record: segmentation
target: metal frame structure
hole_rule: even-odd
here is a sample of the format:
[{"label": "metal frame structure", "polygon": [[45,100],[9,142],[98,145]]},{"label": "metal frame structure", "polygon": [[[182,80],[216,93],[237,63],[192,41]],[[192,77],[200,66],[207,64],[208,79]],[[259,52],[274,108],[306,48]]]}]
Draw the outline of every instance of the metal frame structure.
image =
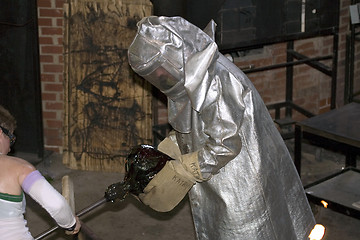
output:
[{"label": "metal frame structure", "polygon": [[[359,199],[360,192],[357,186],[360,179],[360,170],[356,168],[357,163],[356,158],[360,153],[360,138],[358,126],[360,111],[360,103],[353,102],[342,107],[300,122],[296,123],[295,128],[295,137],[294,160],[299,176],[301,176],[301,163],[302,143],[304,139],[308,140],[311,144],[343,152],[346,157],[344,169],[338,173],[330,175],[320,180],[310,184],[304,187],[309,201],[319,205],[324,201],[328,204],[327,208],[346,215],[360,219],[360,211],[357,207],[351,206],[348,202],[349,199]],[[349,171],[353,171],[358,179],[350,178],[345,181],[340,181],[339,176]],[[341,198],[343,193],[346,197]],[[345,178],[345,174],[341,177]]]},{"label": "metal frame structure", "polygon": [[[300,34],[294,39],[287,41],[287,59],[285,63],[283,63],[244,70],[244,73],[250,73],[263,71],[286,67],[286,93],[285,100],[279,103],[271,104],[267,106],[269,110],[275,110],[275,121],[281,128],[286,126],[295,124],[295,122],[292,118],[292,109],[302,114],[307,117],[312,117],[316,115],[297,105],[293,101],[293,67],[296,65],[305,64],[323,73],[331,78],[331,103],[330,108],[334,109],[336,105],[336,86],[337,70],[338,48],[338,43],[339,39],[338,34],[338,26],[323,31],[315,35],[308,35]],[[333,38],[333,50],[331,55],[308,57],[297,52],[294,48],[294,41],[304,39],[304,37],[309,38],[323,36],[327,36],[332,34]],[[327,66],[320,61],[332,59],[332,66]],[[284,139],[293,138],[293,133],[282,134]],[[280,118],[280,111],[283,107],[286,109],[284,118]]]}]

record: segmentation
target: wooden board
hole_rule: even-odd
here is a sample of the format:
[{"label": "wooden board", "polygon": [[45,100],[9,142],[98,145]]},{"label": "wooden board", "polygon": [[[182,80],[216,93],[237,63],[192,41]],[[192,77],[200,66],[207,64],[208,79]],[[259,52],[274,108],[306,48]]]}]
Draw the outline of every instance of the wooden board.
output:
[{"label": "wooden board", "polygon": [[68,175],[64,175],[62,179],[62,194],[70,206],[72,210],[73,213],[75,213],[75,205],[74,188],[73,182],[71,179]]},{"label": "wooden board", "polygon": [[136,23],[144,17],[152,14],[152,6],[150,0],[99,0],[95,1],[85,0],[70,0],[64,7],[65,17],[64,57],[65,73],[64,77],[65,87],[64,99],[65,103],[65,121],[63,163],[73,169],[124,172],[124,161],[131,147],[143,143],[151,143],[152,135],[151,86],[130,69],[127,58],[127,49],[136,34]]},{"label": "wooden board", "polygon": [[[74,185],[72,180],[68,175],[64,175],[62,179],[62,194],[70,206],[73,213],[76,214],[75,208],[75,204]],[[85,240],[86,238],[86,237],[83,232],[85,232],[82,230],[87,228],[83,228],[83,223],[81,222],[82,228],[81,226],[81,230],[77,235],[77,237],[72,238],[74,239],[81,240]]]}]

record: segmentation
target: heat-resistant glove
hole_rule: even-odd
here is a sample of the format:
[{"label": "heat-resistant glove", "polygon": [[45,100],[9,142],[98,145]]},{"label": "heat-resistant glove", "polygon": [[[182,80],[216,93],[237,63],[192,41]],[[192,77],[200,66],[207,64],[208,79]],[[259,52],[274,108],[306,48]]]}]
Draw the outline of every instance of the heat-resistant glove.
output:
[{"label": "heat-resistant glove", "polygon": [[155,210],[161,212],[166,212],[172,210],[184,197],[192,187],[196,181],[192,174],[186,171],[181,163],[177,160],[172,160],[167,162],[163,169],[159,171],[156,175],[149,183],[145,188],[142,194],[139,194],[139,198],[142,202],[150,207]]},{"label": "heat-resistant glove", "polygon": [[198,151],[182,155],[178,146],[174,141],[177,141],[173,138],[176,136],[170,134],[168,138],[167,136],[158,146],[158,150],[166,154],[172,158],[175,159],[179,160],[183,165],[185,169],[189,172],[195,177],[196,181],[201,182],[205,180],[202,175],[201,173],[199,164],[198,159]]},{"label": "heat-resistant glove", "polygon": [[158,147],[156,148],[160,151],[166,154],[172,158],[172,159],[176,159],[179,160],[181,156],[181,152],[176,142],[176,137],[174,132],[172,130],[167,137],[159,143]]}]

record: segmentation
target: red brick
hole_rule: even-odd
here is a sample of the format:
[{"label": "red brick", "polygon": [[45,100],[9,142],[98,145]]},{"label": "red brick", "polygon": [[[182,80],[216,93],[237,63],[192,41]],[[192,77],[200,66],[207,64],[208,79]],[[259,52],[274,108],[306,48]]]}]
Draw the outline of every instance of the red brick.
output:
[{"label": "red brick", "polygon": [[322,55],[331,55],[333,53],[333,49],[332,46],[330,47],[324,47],[321,52]]},{"label": "red brick", "polygon": [[272,99],[271,97],[263,96],[262,97],[262,98],[265,104],[266,103],[270,103]]},{"label": "red brick", "polygon": [[45,109],[50,110],[50,109],[53,110],[63,110],[63,103],[61,102],[45,102]]},{"label": "red brick", "polygon": [[59,55],[58,57],[59,63],[63,63],[64,57],[63,59],[63,55]]},{"label": "red brick", "polygon": [[278,71],[274,70],[274,78],[281,78],[285,79],[286,75],[286,73],[284,69],[280,69],[282,70],[276,70]]},{"label": "red brick", "polygon": [[52,20],[51,18],[47,18],[43,17],[45,18],[38,18],[38,25],[41,26],[52,26]]},{"label": "red brick", "polygon": [[62,35],[63,33],[63,32],[62,28],[56,27],[40,27],[40,35]]},{"label": "red brick", "polygon": [[46,44],[44,45],[49,44],[53,44],[53,39],[50,37],[41,37],[40,35],[39,40],[39,42],[40,46]]},{"label": "red brick", "polygon": [[322,114],[327,112],[331,110],[330,105],[328,105],[328,106],[320,108],[319,110],[319,114]]},{"label": "red brick", "polygon": [[54,82],[55,80],[55,76],[52,74],[41,74],[41,81],[46,82]]},{"label": "red brick", "polygon": [[44,54],[62,54],[63,52],[63,47],[61,46],[57,46],[51,45],[53,46],[42,46],[41,49],[41,53]]},{"label": "red brick", "polygon": [[339,37],[339,42],[342,43],[346,43],[346,36],[343,35]]},{"label": "red brick", "polygon": [[45,83],[44,86],[44,91],[57,92],[62,92],[63,90],[63,84],[49,83]]},{"label": "red brick", "polygon": [[47,138],[46,141],[46,145],[55,146],[62,146],[63,140],[63,139],[59,137],[57,138]]},{"label": "red brick", "polygon": [[259,67],[264,67],[272,64],[272,59],[258,59],[254,61],[253,60],[254,67],[258,68]]},{"label": "red brick", "polygon": [[310,42],[301,42],[300,44],[296,45],[296,49],[298,49],[298,51],[301,50],[310,49],[308,48],[313,49],[314,47],[314,42],[312,41]]},{"label": "red brick", "polygon": [[341,16],[340,19],[340,24],[348,23],[349,21],[349,17],[345,16]]},{"label": "red brick", "polygon": [[46,119],[56,119],[57,117],[57,113],[52,111],[43,111],[42,114],[43,118]]},{"label": "red brick", "polygon": [[349,4],[350,6],[351,2],[350,0],[343,0],[339,2],[342,4],[340,4],[340,8],[348,7]]},{"label": "red brick", "polygon": [[280,44],[282,45],[279,45],[272,50],[272,54],[273,56],[277,55],[275,56],[280,55],[286,55],[286,45],[284,44]]},{"label": "red brick", "polygon": [[40,55],[40,62],[43,63],[53,63],[54,59],[53,56],[49,55]]},{"label": "red brick", "polygon": [[44,135],[48,136],[46,137],[49,138],[58,138],[59,136],[59,129],[53,129],[48,128],[44,129]]},{"label": "red brick", "polygon": [[55,73],[56,72],[58,73],[63,72],[63,65],[61,64],[44,64],[43,67],[43,72],[47,72],[47,73],[51,72]]},{"label": "red brick", "polygon": [[274,64],[282,63],[286,62],[286,55],[279,55],[275,57]]},{"label": "red brick", "polygon": [[309,57],[313,57],[318,55],[316,50],[312,48],[308,48],[306,49],[298,49],[298,52],[304,55]]},{"label": "red brick", "polygon": [[319,102],[320,107],[321,106],[323,106],[327,105],[327,99],[321,99]]},{"label": "red brick", "polygon": [[56,120],[47,120],[46,122],[48,127],[51,128],[62,128],[62,121]]},{"label": "red brick", "polygon": [[40,7],[51,7],[51,0],[37,0],[37,6]]},{"label": "red brick", "polygon": [[42,93],[42,101],[55,101],[57,99],[57,95],[54,93]]},{"label": "red brick", "polygon": [[39,11],[39,16],[42,17],[63,17],[63,10],[61,9],[52,9],[40,8]]},{"label": "red brick", "polygon": [[323,46],[331,46],[332,48],[333,44],[333,38],[331,37],[332,38],[329,37],[327,38],[325,38],[323,42]]},{"label": "red brick", "polygon": [[63,43],[63,37],[59,37],[60,38],[57,38],[59,46],[60,45],[64,44]]},{"label": "red brick", "polygon": [[62,0],[56,0],[55,5],[57,8],[63,8],[64,2],[66,1]]},{"label": "red brick", "polygon": [[62,18],[58,18],[57,20],[56,18],[56,26],[61,27],[63,26],[63,19]]},{"label": "red brick", "polygon": [[167,116],[168,112],[167,114],[167,108],[161,106],[160,105],[159,110],[158,116],[160,117],[161,116],[162,117]]}]

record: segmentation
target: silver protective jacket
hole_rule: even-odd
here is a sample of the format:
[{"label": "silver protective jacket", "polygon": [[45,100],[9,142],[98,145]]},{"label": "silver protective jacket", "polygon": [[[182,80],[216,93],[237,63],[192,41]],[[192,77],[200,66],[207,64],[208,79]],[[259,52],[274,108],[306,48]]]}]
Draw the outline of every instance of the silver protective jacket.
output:
[{"label": "silver protective jacket", "polygon": [[251,82],[242,71],[219,52],[213,38],[215,25],[212,21],[203,31],[180,17],[146,17],[138,23],[139,30],[129,50],[129,63],[135,71],[156,86],[161,86],[157,81],[165,79],[156,77],[156,69],[163,68],[176,80],[168,80],[174,84],[158,87],[168,96],[168,105],[169,121],[176,133],[176,140],[182,154],[197,152],[202,175],[208,180],[194,185],[189,194],[194,223],[198,239],[229,240],[259,240],[285,240],[298,239],[305,240],[314,226],[315,221],[291,157],[260,96]]}]

